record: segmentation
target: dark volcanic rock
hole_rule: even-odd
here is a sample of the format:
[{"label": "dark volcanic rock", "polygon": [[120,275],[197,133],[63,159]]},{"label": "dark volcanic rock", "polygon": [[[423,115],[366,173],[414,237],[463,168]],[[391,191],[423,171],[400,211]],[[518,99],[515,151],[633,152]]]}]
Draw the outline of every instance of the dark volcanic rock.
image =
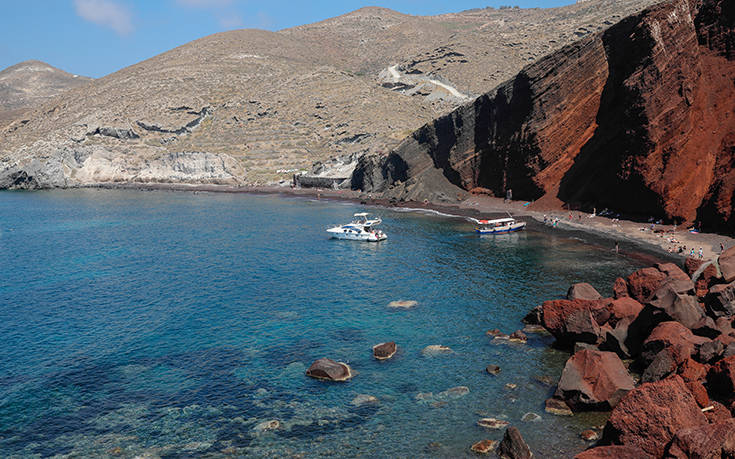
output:
[{"label": "dark volcanic rock", "polygon": [[326,358],[322,358],[315,361],[306,371],[306,375],[314,378],[333,381],[346,381],[352,377],[352,373],[350,367],[343,363]]},{"label": "dark volcanic rock", "polygon": [[735,281],[735,246],[733,246],[724,251],[719,257],[718,261],[720,269],[725,282],[728,283]]},{"label": "dark volcanic rock", "polygon": [[610,352],[583,350],[574,354],[567,362],[561,376],[555,396],[566,401],[569,406],[575,411],[590,410],[608,410],[616,405],[625,394],[634,388],[634,382],[617,354]]},{"label": "dark volcanic rock", "polygon": [[732,398],[735,394],[735,356],[730,356],[721,360],[711,367],[707,376],[708,388],[710,393],[725,398]]},{"label": "dark volcanic rock", "polygon": [[706,306],[709,314],[715,317],[727,316],[731,316],[735,314],[735,281],[728,284],[719,284],[711,287],[705,299]]},{"label": "dark volcanic rock", "polygon": [[568,300],[574,300],[578,299],[585,300],[598,300],[602,298],[602,297],[593,286],[587,283],[576,283],[571,286],[568,291],[566,296]]},{"label": "dark volcanic rock", "polygon": [[624,278],[619,277],[614,281],[613,290],[613,298],[618,299],[629,296],[627,283]]},{"label": "dark volcanic rock", "polygon": [[731,419],[720,423],[684,429],[677,432],[667,450],[665,456],[667,458],[685,459],[694,458],[718,458],[735,457],[735,419]]},{"label": "dark volcanic rock", "polygon": [[533,457],[531,450],[523,439],[517,428],[510,426],[506,430],[503,438],[497,450],[498,456],[503,459],[529,459]]},{"label": "dark volcanic rock", "polygon": [[385,360],[391,358],[396,352],[397,348],[396,343],[391,341],[391,342],[380,343],[372,348],[374,358],[381,360]]},{"label": "dark volcanic rock", "polygon": [[657,457],[661,457],[666,446],[676,433],[683,429],[707,425],[707,420],[693,396],[679,376],[673,376],[664,380],[650,383],[645,383],[631,391],[623,398],[613,410],[604,430],[603,439],[606,443],[627,445],[642,449],[648,454]]},{"label": "dark volcanic rock", "polygon": [[574,459],[653,459],[653,456],[651,456],[641,449],[632,446],[616,445],[611,445],[609,446],[599,446],[582,452],[575,456]]}]

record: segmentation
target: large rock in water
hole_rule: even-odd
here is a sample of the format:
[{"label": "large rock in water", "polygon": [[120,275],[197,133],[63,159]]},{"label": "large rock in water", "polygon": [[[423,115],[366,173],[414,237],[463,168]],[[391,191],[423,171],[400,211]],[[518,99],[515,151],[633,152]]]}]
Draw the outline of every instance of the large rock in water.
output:
[{"label": "large rock in water", "polygon": [[306,375],[318,379],[334,381],[345,381],[349,379],[353,376],[350,367],[346,364],[326,358],[322,358],[315,361],[306,371]]},{"label": "large rock in water", "polygon": [[681,429],[675,436],[668,448],[665,457],[668,458],[685,459],[694,458],[731,458],[735,457],[735,419],[730,419],[720,423],[705,425],[693,428]]},{"label": "large rock in water", "polygon": [[653,456],[651,456],[641,449],[632,446],[618,445],[611,445],[609,446],[601,446],[586,450],[574,457],[574,459],[653,459]]},{"label": "large rock in water", "polygon": [[542,303],[542,321],[544,326],[560,343],[569,344],[576,342],[596,343],[600,334],[600,328],[593,314],[607,312],[604,301],[576,300],[553,300]]},{"label": "large rock in water", "polygon": [[598,300],[602,298],[602,297],[593,286],[588,283],[577,283],[572,285],[569,289],[567,293],[567,300],[574,300],[578,299],[585,300]]},{"label": "large rock in water", "polygon": [[[702,325],[706,320],[706,315],[704,309],[700,307],[696,297],[688,294],[683,294],[676,291],[672,284],[666,284],[657,290],[648,304],[664,314],[667,319],[673,320],[678,322],[690,329],[695,329]],[[693,291],[693,284],[689,281],[692,286]]]},{"label": "large rock in water", "polygon": [[610,444],[619,444],[636,447],[655,457],[661,457],[666,446],[676,433],[683,429],[707,425],[707,420],[695,399],[679,376],[673,376],[664,380],[650,383],[645,383],[629,392],[614,408],[604,430],[603,441]]},{"label": "large rock in water", "polygon": [[390,358],[397,352],[397,347],[395,342],[391,341],[392,342],[386,342],[373,346],[372,350],[374,358],[378,360],[385,360]]},{"label": "large rock in water", "polygon": [[497,455],[502,459],[529,459],[533,457],[533,454],[516,427],[511,426],[506,429],[504,436],[497,450]]},{"label": "large rock in water", "polygon": [[562,373],[555,396],[565,400],[574,411],[591,410],[608,410],[615,406],[626,393],[635,387],[634,382],[619,357],[616,353],[590,350],[581,350],[573,355],[567,362]]}]

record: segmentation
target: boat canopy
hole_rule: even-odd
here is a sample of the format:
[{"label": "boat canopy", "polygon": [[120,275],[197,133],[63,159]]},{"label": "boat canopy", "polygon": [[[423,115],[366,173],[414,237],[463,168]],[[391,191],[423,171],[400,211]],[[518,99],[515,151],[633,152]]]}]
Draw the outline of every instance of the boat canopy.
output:
[{"label": "boat canopy", "polygon": [[487,220],[479,220],[479,223],[485,225],[494,225],[506,223],[510,223],[515,222],[515,218],[501,218],[503,219]]},{"label": "boat canopy", "polygon": [[354,217],[366,217],[370,214],[366,213],[356,213],[355,212]]}]

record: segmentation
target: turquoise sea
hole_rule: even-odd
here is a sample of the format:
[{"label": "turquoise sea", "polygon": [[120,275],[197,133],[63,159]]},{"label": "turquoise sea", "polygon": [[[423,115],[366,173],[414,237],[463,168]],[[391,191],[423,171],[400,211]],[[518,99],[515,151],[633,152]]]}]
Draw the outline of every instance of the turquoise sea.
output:
[{"label": "turquoise sea", "polygon": [[[528,232],[478,238],[464,219],[292,197],[174,192],[76,190],[0,193],[0,456],[5,457],[454,457],[472,456],[469,445],[484,438],[501,439],[502,431],[487,431],[475,424],[482,417],[503,418],[517,426],[538,457],[568,457],[586,447],[578,434],[592,423],[605,422],[598,414],[556,417],[543,412],[543,402],[552,393],[567,354],[552,348],[549,336],[531,335],[527,345],[493,342],[484,332],[497,327],[508,334],[523,326],[519,319],[543,300],[561,297],[572,282],[586,280],[608,295],[615,276],[636,270],[642,263],[615,254],[605,242],[530,225]],[[325,233],[327,225],[345,222],[362,209],[380,214],[389,240],[378,244],[330,240]],[[347,362],[357,375],[347,383],[327,383],[305,377],[305,369],[320,356]],[[371,357],[373,344],[395,340],[400,348],[395,358],[380,363]],[[421,354],[424,347],[435,344],[450,346],[454,353],[432,357]],[[394,300],[416,300],[419,305],[404,311],[387,307]],[[279,429],[263,432],[257,425],[278,419]],[[497,377],[483,372],[488,363],[503,368]],[[360,394],[374,396],[378,401],[358,404]],[[466,385],[468,394],[444,391]],[[535,421],[521,420],[529,412],[541,416]]]}]

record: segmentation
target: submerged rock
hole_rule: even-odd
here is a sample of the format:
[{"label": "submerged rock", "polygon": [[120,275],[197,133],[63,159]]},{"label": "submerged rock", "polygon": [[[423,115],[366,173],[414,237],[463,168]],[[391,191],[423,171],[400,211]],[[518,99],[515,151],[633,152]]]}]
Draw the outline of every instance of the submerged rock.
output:
[{"label": "submerged rock", "polygon": [[479,454],[488,454],[496,448],[498,442],[494,440],[485,439],[472,445],[471,448],[472,451]]},{"label": "submerged rock", "polygon": [[453,351],[450,347],[441,345],[430,345],[425,347],[422,351],[422,355],[429,357],[440,355],[445,355],[453,353]]},{"label": "submerged rock", "polygon": [[488,365],[486,368],[486,372],[489,374],[493,375],[497,375],[501,372],[501,368],[499,366],[495,365]]},{"label": "submerged rock", "polygon": [[259,432],[271,431],[276,430],[280,428],[280,421],[276,420],[270,420],[268,421],[264,421],[256,425],[253,429],[254,431]]},{"label": "submerged rock", "polygon": [[390,358],[397,352],[397,347],[395,342],[391,341],[392,342],[386,342],[375,345],[372,349],[374,358],[381,360],[385,360]]},{"label": "submerged rock", "polygon": [[347,364],[326,358],[322,358],[315,361],[306,371],[306,375],[318,379],[336,381],[345,381],[353,377],[351,369]]},{"label": "submerged rock", "polygon": [[509,424],[509,422],[502,420],[494,418],[483,418],[478,421],[478,425],[482,427],[490,429],[497,430],[507,427]]},{"label": "submerged rock", "polygon": [[551,398],[546,400],[545,405],[545,411],[548,413],[559,416],[572,416],[573,412],[567,404],[562,400],[555,398]]},{"label": "submerged rock", "polygon": [[399,308],[406,309],[414,307],[418,304],[418,302],[413,300],[397,300],[389,303],[388,306],[392,308]]},{"label": "submerged rock", "polygon": [[438,397],[443,398],[448,398],[453,399],[462,397],[470,393],[470,389],[465,386],[456,386],[441,392],[438,395]]},{"label": "submerged rock", "polygon": [[527,341],[527,336],[520,330],[518,330],[514,332],[509,336],[509,341],[519,343],[526,343]]},{"label": "submerged rock", "polygon": [[355,406],[360,406],[366,404],[376,404],[380,401],[374,396],[366,394],[357,394],[350,403]]},{"label": "submerged rock", "polygon": [[533,457],[533,454],[516,427],[510,426],[507,429],[501,442],[498,447],[497,452],[498,456],[502,459],[529,459]]},{"label": "submerged rock", "polygon": [[524,422],[533,422],[540,421],[542,417],[535,413],[530,412],[525,414],[524,415],[521,419]]}]

